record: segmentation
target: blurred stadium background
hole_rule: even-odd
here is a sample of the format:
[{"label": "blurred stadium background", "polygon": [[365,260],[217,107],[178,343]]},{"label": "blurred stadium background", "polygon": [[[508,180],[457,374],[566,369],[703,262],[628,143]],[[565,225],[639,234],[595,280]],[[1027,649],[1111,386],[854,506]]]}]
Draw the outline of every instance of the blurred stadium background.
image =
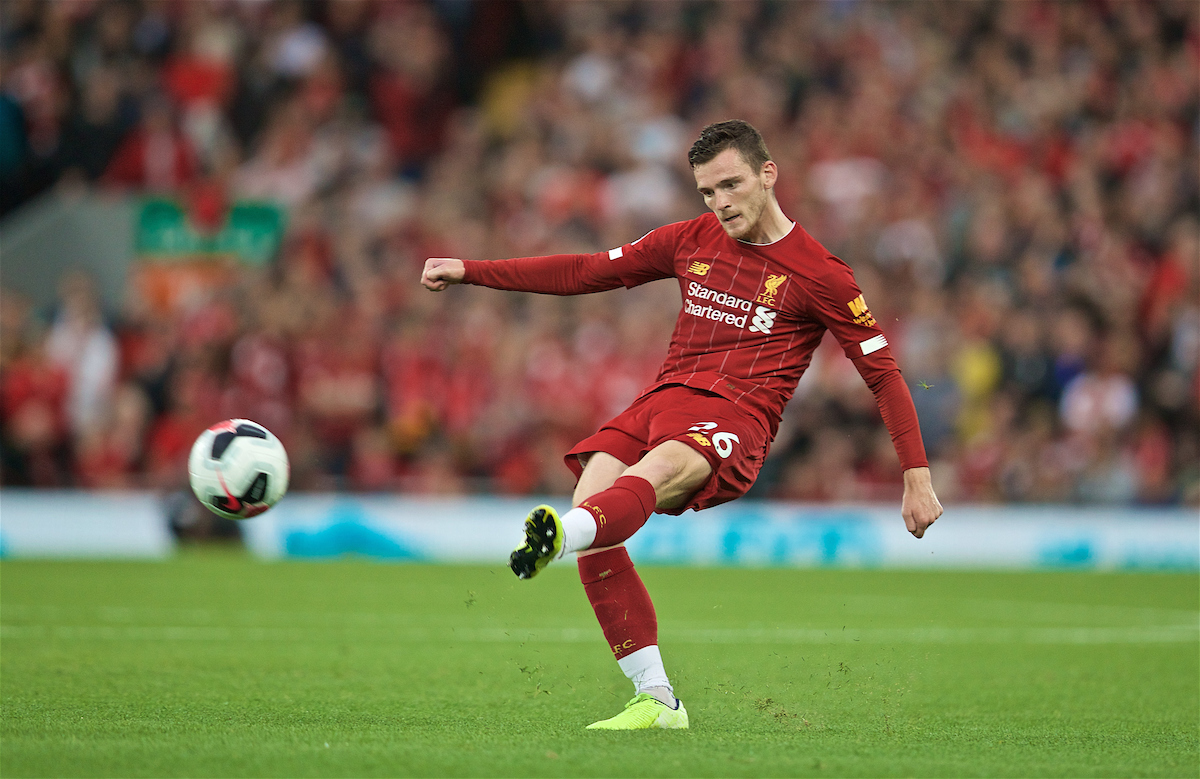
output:
[{"label": "blurred stadium background", "polygon": [[[736,2],[469,0],[0,0],[0,551],[4,776],[599,776],[1196,776],[1200,760],[1200,587],[1200,5],[1193,0]],[[903,532],[898,463],[869,391],[834,343],[823,344],[788,410],[773,452],[751,497],[692,516],[652,518],[629,544],[657,602],[672,674],[696,719],[682,739],[597,740],[580,726],[628,695],[570,566],[554,565],[530,588],[503,567],[534,495],[564,505],[573,486],[560,454],[625,405],[657,371],[680,300],[672,283],[566,299],[458,287],[432,296],[417,283],[426,256],[500,257],[608,249],[702,210],[685,154],[702,125],[734,116],[759,126],[780,166],[782,208],[852,266],[911,386],[946,517],[920,542]],[[201,429],[230,416],[250,417],[278,433],[292,455],[293,491],[273,511],[239,524],[219,523],[187,492],[186,453]],[[370,565],[363,557],[469,565]],[[177,542],[241,536],[242,546]],[[170,563],[50,558],[168,558]]]},{"label": "blurred stadium background", "polygon": [[[201,429],[231,415],[257,419],[282,437],[293,459],[293,489],[440,495],[567,495],[572,485],[560,453],[624,406],[654,376],[678,307],[673,284],[564,300],[461,287],[434,297],[416,283],[426,256],[500,257],[606,249],[703,210],[685,160],[690,141],[706,122],[740,116],[760,127],[781,169],[782,208],[853,267],[912,387],[940,496],[946,504],[1200,505],[1200,175],[1200,7],[1194,2],[502,2],[354,0],[6,0],[0,4],[0,173],[3,282],[0,394],[4,486],[183,490],[187,448]],[[901,493],[897,461],[870,394],[831,341],[824,344],[798,390],[753,497],[802,501],[894,501]]]}]

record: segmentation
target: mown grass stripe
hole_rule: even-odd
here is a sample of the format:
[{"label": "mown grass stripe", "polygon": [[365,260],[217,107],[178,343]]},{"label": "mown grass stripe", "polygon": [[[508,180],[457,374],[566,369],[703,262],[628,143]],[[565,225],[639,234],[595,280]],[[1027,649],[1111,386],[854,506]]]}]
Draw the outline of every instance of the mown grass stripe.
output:
[{"label": "mown grass stripe", "polygon": [[[853,630],[811,628],[793,629],[722,628],[673,630],[666,627],[660,631],[663,642],[687,644],[824,644],[857,642],[879,644],[1140,644],[1200,642],[1200,631],[1189,625],[1166,625],[1158,626],[1050,628],[955,628],[875,629]],[[255,641],[306,642],[319,641],[323,638],[303,629],[210,626],[23,625],[4,625],[0,627],[0,639],[15,640],[212,641]],[[599,629],[568,628],[468,629],[445,630],[405,628],[373,631],[352,630],[323,639],[405,643],[521,643],[528,642],[561,643],[594,643]]]}]

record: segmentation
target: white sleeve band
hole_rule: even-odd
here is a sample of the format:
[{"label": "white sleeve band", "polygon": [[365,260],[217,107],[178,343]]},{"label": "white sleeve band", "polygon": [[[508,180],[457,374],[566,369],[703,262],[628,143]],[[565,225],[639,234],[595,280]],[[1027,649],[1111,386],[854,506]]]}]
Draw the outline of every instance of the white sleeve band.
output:
[{"label": "white sleeve band", "polygon": [[623,255],[623,247],[617,247],[608,251],[610,261],[611,260],[615,260],[621,258]]},{"label": "white sleeve band", "polygon": [[886,338],[882,333],[876,336],[860,342],[860,345],[863,356],[868,355],[883,348],[888,345]]}]

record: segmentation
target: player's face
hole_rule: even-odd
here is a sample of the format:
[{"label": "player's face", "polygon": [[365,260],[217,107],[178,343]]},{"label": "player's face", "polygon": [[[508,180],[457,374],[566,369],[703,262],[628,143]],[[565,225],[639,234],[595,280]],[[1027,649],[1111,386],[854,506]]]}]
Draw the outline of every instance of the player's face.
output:
[{"label": "player's face", "polygon": [[724,230],[731,238],[758,243],[761,219],[769,203],[770,191],[775,181],[775,164],[768,160],[759,171],[754,171],[737,150],[731,148],[723,151],[708,162],[697,165],[693,170],[698,190],[703,197],[706,205],[718,218]]}]

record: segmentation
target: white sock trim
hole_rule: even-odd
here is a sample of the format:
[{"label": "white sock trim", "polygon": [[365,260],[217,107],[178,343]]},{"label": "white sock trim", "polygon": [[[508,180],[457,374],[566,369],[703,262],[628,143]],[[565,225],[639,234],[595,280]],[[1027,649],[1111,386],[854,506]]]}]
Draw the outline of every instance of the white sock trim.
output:
[{"label": "white sock trim", "polygon": [[654,687],[665,687],[673,693],[673,689],[667,677],[658,645],[651,645],[640,649],[627,656],[617,659],[618,665],[635,686],[635,692],[639,693]]},{"label": "white sock trim", "polygon": [[588,510],[576,507],[563,514],[560,518],[563,528],[563,546],[559,558],[569,553],[575,552],[589,548],[595,540],[597,529],[594,517]]}]

